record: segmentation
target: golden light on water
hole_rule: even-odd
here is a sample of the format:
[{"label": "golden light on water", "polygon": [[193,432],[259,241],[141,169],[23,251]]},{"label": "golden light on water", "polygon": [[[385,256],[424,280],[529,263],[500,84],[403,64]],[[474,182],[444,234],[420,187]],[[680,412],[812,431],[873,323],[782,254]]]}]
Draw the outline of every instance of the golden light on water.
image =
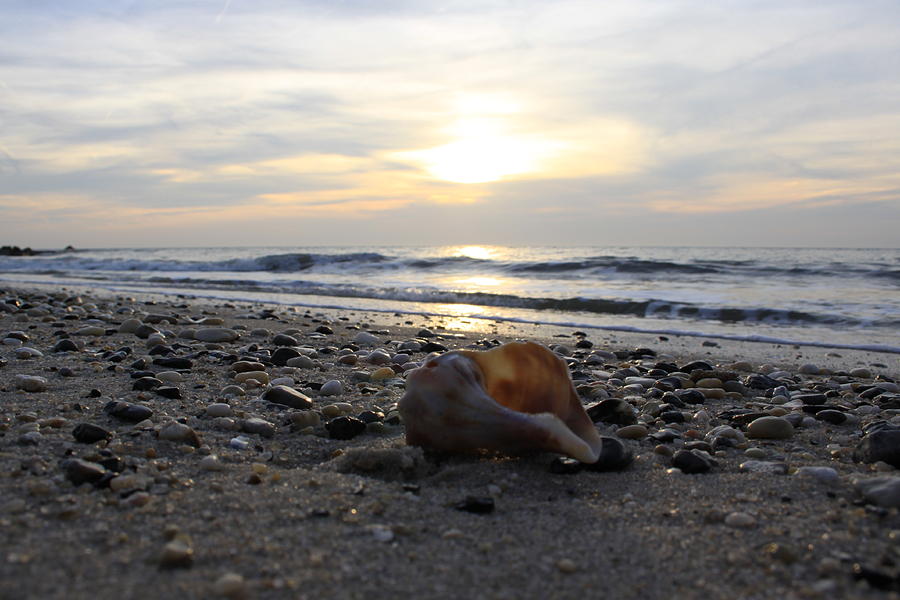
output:
[{"label": "golden light on water", "polygon": [[487,247],[475,245],[469,245],[465,246],[462,246],[453,251],[452,256],[465,257],[480,260],[486,260],[491,258],[495,255],[495,251]]}]

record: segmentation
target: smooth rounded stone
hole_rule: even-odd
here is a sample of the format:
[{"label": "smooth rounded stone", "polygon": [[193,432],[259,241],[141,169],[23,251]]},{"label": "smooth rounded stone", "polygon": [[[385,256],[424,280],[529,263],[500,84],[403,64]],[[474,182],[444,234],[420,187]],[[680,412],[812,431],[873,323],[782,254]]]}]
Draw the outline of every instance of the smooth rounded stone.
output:
[{"label": "smooth rounded stone", "polygon": [[646,436],[649,431],[647,427],[641,424],[633,424],[621,427],[615,432],[618,437],[625,439],[640,439]]},{"label": "smooth rounded stone", "polygon": [[415,340],[409,340],[400,344],[398,350],[406,352],[418,352],[421,350],[422,344]]},{"label": "smooth rounded stone", "polygon": [[223,388],[220,392],[221,395],[227,397],[242,396],[246,395],[246,391],[243,387],[236,385],[228,385]]},{"label": "smooth rounded stone", "polygon": [[794,474],[795,476],[802,477],[810,477],[825,483],[837,483],[840,479],[838,472],[834,468],[822,466],[805,466],[799,468]]},{"label": "smooth rounded stone", "polygon": [[391,357],[391,362],[396,365],[404,365],[409,362],[410,362],[411,358],[409,354],[405,353],[398,353]]},{"label": "smooth rounded stone", "polygon": [[642,387],[643,389],[647,389],[654,386],[656,379],[644,377],[638,377],[633,376],[629,377],[626,377],[624,381],[627,386],[637,385]]},{"label": "smooth rounded stone", "polygon": [[87,326],[79,329],[74,332],[75,335],[92,336],[103,336],[106,332],[105,328],[98,326]]},{"label": "smooth rounded stone", "polygon": [[633,460],[633,454],[626,444],[618,439],[606,436],[601,436],[601,446],[598,459],[596,462],[585,465],[588,470],[595,471],[606,471],[621,470],[630,465]]},{"label": "smooth rounded stone", "polygon": [[358,418],[347,416],[341,416],[328,421],[325,426],[331,438],[335,439],[344,440],[352,439],[366,430],[366,424]]},{"label": "smooth rounded stone", "polygon": [[369,410],[361,411],[357,416],[360,420],[367,424],[378,422],[383,422],[385,417],[384,412]]},{"label": "smooth rounded stone", "polygon": [[291,423],[296,429],[301,430],[310,427],[318,427],[321,423],[321,418],[318,412],[310,410],[305,410],[290,414]]},{"label": "smooth rounded stone", "polygon": [[278,366],[287,366],[288,361],[302,355],[296,348],[287,346],[279,346],[272,352],[270,360],[274,364]]},{"label": "smooth rounded stone", "polygon": [[183,539],[176,539],[165,544],[159,558],[159,569],[189,568],[193,565],[194,557],[194,551],[189,542]]},{"label": "smooth rounded stone", "polygon": [[282,376],[270,380],[270,386],[285,386],[292,387],[295,383],[295,378],[288,376]]},{"label": "smooth rounded stone", "polygon": [[794,432],[794,426],[784,418],[772,416],[766,416],[755,419],[748,425],[747,432],[748,437],[755,439],[787,439],[793,436]]},{"label": "smooth rounded stone", "polygon": [[378,365],[385,365],[390,363],[391,359],[390,355],[382,350],[375,350],[367,355],[365,359],[369,364]]},{"label": "smooth rounded stone", "polygon": [[221,327],[206,327],[195,330],[193,339],[203,342],[212,343],[223,343],[235,341],[239,337],[237,332],[232,329]]},{"label": "smooth rounded stone", "polygon": [[864,367],[855,368],[850,370],[849,374],[851,377],[863,379],[868,379],[872,378],[872,373],[870,369]]},{"label": "smooth rounded stone", "polygon": [[329,380],[324,383],[321,387],[319,391],[320,395],[326,396],[341,395],[343,392],[343,387],[342,383],[338,380]]},{"label": "smooth rounded stone", "polygon": [[275,385],[267,390],[262,394],[261,398],[267,401],[297,409],[306,410],[312,408],[313,404],[312,399],[300,392],[290,387],[283,385]]},{"label": "smooth rounded stone", "polygon": [[745,456],[752,459],[761,459],[765,458],[767,454],[766,451],[761,448],[755,447],[749,447],[744,452]]},{"label": "smooth rounded stone", "polygon": [[119,325],[118,330],[119,333],[130,334],[134,334],[141,327],[142,323],[139,319],[135,318],[127,318]]},{"label": "smooth rounded stone", "polygon": [[248,587],[244,579],[240,574],[229,572],[224,574],[216,580],[213,586],[213,590],[216,595],[231,600],[244,600],[249,597],[249,592]]},{"label": "smooth rounded stone", "polygon": [[86,483],[94,483],[99,481],[107,474],[107,470],[103,466],[96,463],[80,459],[65,459],[61,464],[66,478],[72,483],[77,486]]},{"label": "smooth rounded stone", "polygon": [[23,343],[29,342],[30,338],[24,331],[18,330],[14,330],[8,332],[5,336],[4,340],[7,339],[16,340]]},{"label": "smooth rounded stone", "polygon": [[276,431],[275,425],[263,419],[256,417],[251,417],[241,421],[241,430],[246,433],[256,434],[267,438],[275,436]]},{"label": "smooth rounded stone", "polygon": [[359,361],[358,355],[350,353],[337,358],[337,364],[352,366],[355,366]]},{"label": "smooth rounded stone", "polygon": [[298,346],[299,344],[298,340],[294,337],[290,335],[283,333],[279,333],[272,337],[271,341],[273,345],[278,346],[287,346],[291,347]]},{"label": "smooth rounded stone", "polygon": [[722,379],[709,377],[700,379],[695,384],[697,388],[706,388],[710,389],[715,388],[722,388],[723,384]]},{"label": "smooth rounded stone", "polygon": [[724,521],[725,525],[734,528],[751,528],[756,526],[757,522],[753,516],[744,512],[732,512],[725,517]]},{"label": "smooth rounded stone", "polygon": [[80,443],[91,444],[97,442],[111,439],[112,435],[109,431],[97,425],[89,423],[80,423],[74,427],[72,432],[74,439]]},{"label": "smooth rounded stone", "polygon": [[115,492],[122,492],[132,490],[139,490],[146,489],[151,485],[152,481],[148,476],[136,473],[118,475],[110,480],[110,489]]},{"label": "smooth rounded stone", "polygon": [[211,417],[230,417],[234,415],[233,409],[226,403],[214,403],[207,406],[205,410],[206,414]]},{"label": "smooth rounded stone", "polygon": [[36,431],[29,431],[24,433],[17,438],[17,443],[22,446],[39,445],[43,438],[43,435],[39,431],[35,430]]},{"label": "smooth rounded stone", "polygon": [[900,468],[900,429],[884,429],[872,431],[863,437],[853,454],[854,460],[858,462],[873,463],[880,461],[886,462],[896,468]]},{"label": "smooth rounded stone", "polygon": [[15,376],[14,381],[16,388],[30,393],[46,391],[49,382],[43,377],[19,374]]},{"label": "smooth rounded stone", "polygon": [[158,433],[158,438],[161,440],[184,443],[198,448],[201,444],[200,435],[187,425],[173,421],[162,426]]},{"label": "smooth rounded stone", "polygon": [[724,399],[727,393],[724,389],[720,388],[699,388],[699,390],[702,394],[706,400],[713,399]]},{"label": "smooth rounded stone", "polygon": [[396,374],[392,368],[388,367],[383,367],[376,370],[370,374],[369,379],[372,382],[379,382],[396,377]]},{"label": "smooth rounded stone", "polygon": [[78,346],[75,342],[68,338],[64,338],[59,340],[52,348],[52,353],[69,352],[74,352],[79,350]]},{"label": "smooth rounded stone", "polygon": [[900,387],[897,383],[885,381],[876,381],[874,384],[875,387],[891,393],[896,393],[900,392]]},{"label": "smooth rounded stone", "polygon": [[155,377],[162,382],[167,383],[179,383],[183,382],[185,378],[182,374],[177,371],[163,371],[156,374]]},{"label": "smooth rounded stone", "polygon": [[265,365],[259,362],[245,361],[235,361],[231,366],[231,370],[238,373],[257,371],[265,371],[266,369]]},{"label": "smooth rounded stone", "polygon": [[240,425],[234,418],[228,417],[214,417],[211,424],[214,429],[220,431],[236,431],[240,430]]},{"label": "smooth rounded stone", "polygon": [[286,362],[286,366],[291,367],[305,369],[311,369],[317,366],[314,360],[308,356],[304,355],[300,355],[287,360]]},{"label": "smooth rounded stone", "polygon": [[210,471],[214,472],[227,470],[227,466],[221,462],[218,456],[213,453],[202,458],[199,463],[200,469],[204,471]]},{"label": "smooth rounded stone", "polygon": [[147,391],[152,390],[161,386],[163,382],[159,378],[147,376],[136,379],[132,385],[132,391]]},{"label": "smooth rounded stone", "polygon": [[681,411],[673,410],[665,411],[660,413],[659,417],[663,422],[667,423],[682,423],[686,420],[684,415]]},{"label": "smooth rounded stone", "polygon": [[817,375],[820,373],[820,369],[816,364],[807,363],[800,366],[798,371],[800,374],[811,375]]},{"label": "smooth rounded stone", "polygon": [[620,425],[631,425],[637,423],[637,415],[635,409],[629,403],[622,399],[610,398],[590,406],[585,409],[592,422],[601,422]]},{"label": "smooth rounded stone", "polygon": [[260,383],[265,384],[269,383],[269,376],[267,372],[263,371],[247,371],[236,373],[234,377],[235,381],[239,383],[243,383],[251,379],[258,381]]},{"label": "smooth rounded stone", "polygon": [[845,423],[848,419],[848,417],[843,411],[827,409],[826,410],[822,410],[816,413],[815,418],[828,423],[837,425]]},{"label": "smooth rounded stone", "polygon": [[693,474],[708,472],[717,462],[706,453],[700,450],[679,450],[672,458],[672,466],[687,474]]},{"label": "smooth rounded stone", "polygon": [[787,473],[788,469],[787,465],[785,463],[781,462],[754,460],[749,460],[740,464],[739,468],[741,472],[756,473],[760,473],[777,474],[782,475]]},{"label": "smooth rounded stone", "polygon": [[154,389],[154,393],[160,396],[164,397],[168,399],[182,399],[182,394],[180,389],[176,387],[170,386],[161,386]]},{"label": "smooth rounded stone", "polygon": [[900,508],[900,477],[894,476],[883,476],[873,478],[856,480],[854,483],[855,488],[861,493],[865,500],[873,504],[887,508]]},{"label": "smooth rounded stone", "polygon": [[360,331],[354,336],[353,341],[357,344],[369,346],[370,345],[380,344],[381,341],[379,337],[375,335],[365,331]]},{"label": "smooth rounded stone", "polygon": [[152,416],[153,412],[149,407],[124,401],[119,401],[115,400],[108,403],[104,406],[104,412],[114,417],[130,422],[137,423],[148,419]]},{"label": "smooth rounded stone", "polygon": [[17,338],[8,337],[2,339],[2,344],[6,346],[17,347],[21,347],[24,343],[23,341]]},{"label": "smooth rounded stone", "polygon": [[40,358],[44,356],[42,352],[36,349],[29,347],[24,346],[14,349],[14,356],[19,360],[28,360],[36,358]]},{"label": "smooth rounded stone", "polygon": [[158,366],[165,367],[169,369],[191,369],[193,366],[193,361],[187,358],[181,357],[161,357],[153,360],[153,364]]}]

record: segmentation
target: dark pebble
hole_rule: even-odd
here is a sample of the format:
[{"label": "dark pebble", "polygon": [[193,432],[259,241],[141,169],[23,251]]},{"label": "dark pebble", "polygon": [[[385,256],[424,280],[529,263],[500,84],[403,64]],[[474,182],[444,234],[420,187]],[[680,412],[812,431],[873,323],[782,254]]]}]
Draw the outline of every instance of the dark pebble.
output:
[{"label": "dark pebble", "polygon": [[365,423],[369,423],[378,422],[384,421],[385,416],[383,412],[377,411],[367,410],[362,412],[356,417]]},{"label": "dark pebble", "polygon": [[779,381],[762,374],[749,375],[744,384],[745,386],[751,389],[756,389],[769,390],[782,385]]},{"label": "dark pebble", "polygon": [[659,416],[665,423],[683,423],[685,420],[684,414],[680,411],[673,410],[669,411],[662,412]]},{"label": "dark pebble", "polygon": [[132,386],[132,391],[145,391],[152,390],[161,386],[162,385],[162,381],[154,377],[145,376],[135,380]]},{"label": "dark pebble", "polygon": [[900,591],[900,579],[896,576],[857,563],[853,563],[852,572],[854,578],[858,581],[864,581],[870,586],[883,591]]},{"label": "dark pebble", "polygon": [[159,333],[159,330],[151,326],[145,324],[141,324],[135,332],[136,336],[141,339],[147,339],[151,335],[155,333]]},{"label": "dark pebble", "polygon": [[685,389],[676,391],[675,393],[682,402],[689,404],[704,404],[706,399],[702,392],[695,389]]},{"label": "dark pebble", "polygon": [[152,356],[169,356],[175,352],[172,348],[163,344],[158,344],[149,350],[148,354]]},{"label": "dark pebble", "polygon": [[169,399],[182,399],[182,394],[179,388],[172,386],[162,386],[164,387],[159,387],[154,390],[156,394]]},{"label": "dark pebble", "polygon": [[672,466],[679,469],[683,472],[689,474],[694,474],[707,472],[714,466],[715,462],[699,450],[680,450],[674,454],[672,461]]},{"label": "dark pebble", "polygon": [[75,373],[71,368],[67,367],[61,367],[58,372],[60,376],[65,377],[71,377],[75,376]]},{"label": "dark pebble", "polygon": [[191,369],[193,366],[193,362],[189,359],[181,357],[161,357],[153,360],[154,365],[160,366],[172,369]]},{"label": "dark pebble", "polygon": [[489,497],[484,497],[468,496],[466,499],[456,504],[454,508],[457,510],[477,514],[488,514],[494,511],[495,506],[493,498]]},{"label": "dark pebble", "polygon": [[877,387],[872,387],[865,390],[859,394],[859,398],[870,400],[875,398],[885,393],[885,390]]},{"label": "dark pebble", "polygon": [[63,352],[78,351],[78,345],[70,339],[61,339],[52,347],[52,352],[56,353],[59,352]]},{"label": "dark pebble", "polygon": [[682,372],[690,374],[695,370],[711,370],[714,368],[710,364],[704,361],[694,361],[683,366],[679,370]]},{"label": "dark pebble", "polygon": [[272,363],[278,366],[285,366],[290,359],[301,356],[301,353],[295,349],[285,346],[280,346],[273,351],[270,359]]},{"label": "dark pebble", "polygon": [[659,442],[668,443],[680,438],[681,438],[681,434],[673,429],[666,428],[650,434],[649,437]]},{"label": "dark pebble", "polygon": [[79,423],[72,431],[73,436],[76,441],[81,443],[90,444],[100,441],[109,439],[113,436],[109,431],[99,426],[89,423]]},{"label": "dark pebble", "polygon": [[892,429],[877,429],[864,436],[854,453],[853,457],[857,462],[872,463],[879,461],[884,461],[896,468],[900,468],[900,430]]},{"label": "dark pebble", "polygon": [[292,336],[287,334],[279,333],[274,336],[272,340],[272,344],[276,346],[298,346],[299,344],[298,340]]},{"label": "dark pebble", "polygon": [[827,398],[825,394],[819,393],[809,393],[805,394],[800,394],[792,397],[792,400],[799,400],[805,405],[819,405],[823,404],[827,402]]},{"label": "dark pebble", "polygon": [[606,436],[601,436],[602,443],[598,460],[594,463],[584,465],[588,470],[595,471],[616,471],[624,469],[630,465],[633,460],[633,454],[626,444],[622,441],[618,439]]},{"label": "dark pebble", "polygon": [[98,398],[102,396],[102,392],[101,391],[95,388],[89,391],[86,397],[89,398]]},{"label": "dark pebble", "polygon": [[436,352],[445,352],[449,349],[444,345],[433,341],[429,341],[421,346],[420,351],[427,353]]},{"label": "dark pebble", "polygon": [[594,344],[590,341],[586,339],[582,339],[575,342],[575,347],[581,349],[588,349],[592,348]]},{"label": "dark pebble", "polygon": [[586,408],[586,412],[593,422],[601,422],[622,425],[628,425],[636,423],[637,419],[634,408],[627,402],[621,399],[609,398]]},{"label": "dark pebble", "polygon": [[136,423],[151,417],[153,413],[151,409],[145,406],[122,401],[115,400],[105,404],[104,411],[111,416],[127,421]]},{"label": "dark pebble", "polygon": [[265,391],[262,398],[270,402],[286,406],[297,409],[306,410],[312,408],[313,404],[312,400],[303,394],[290,387],[282,385],[276,385]]},{"label": "dark pebble", "polygon": [[836,425],[844,423],[847,419],[847,416],[841,411],[830,409],[826,409],[816,413],[816,418],[823,421]]},{"label": "dark pebble", "polygon": [[81,459],[68,459],[62,462],[62,467],[65,473],[66,478],[76,486],[85,483],[94,483],[102,479],[107,472],[105,468],[98,464]]},{"label": "dark pebble", "polygon": [[362,433],[366,430],[366,423],[356,417],[342,416],[328,421],[325,426],[331,438],[335,439],[346,440],[351,439]]},{"label": "dark pebble", "polygon": [[326,335],[330,335],[334,333],[333,329],[330,327],[326,325],[320,325],[314,330],[318,333],[320,333]]}]

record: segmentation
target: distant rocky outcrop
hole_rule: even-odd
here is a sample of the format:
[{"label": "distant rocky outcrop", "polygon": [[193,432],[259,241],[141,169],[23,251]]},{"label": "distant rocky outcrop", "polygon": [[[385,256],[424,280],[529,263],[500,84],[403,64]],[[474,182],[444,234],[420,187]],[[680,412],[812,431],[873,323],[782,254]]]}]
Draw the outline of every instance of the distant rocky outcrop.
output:
[{"label": "distant rocky outcrop", "polygon": [[[34,250],[28,246],[23,248],[15,245],[5,245],[0,248],[0,256],[33,256],[37,255],[58,253],[60,251],[42,250]],[[69,245],[64,248],[61,252],[75,252],[76,250],[73,246]]]}]

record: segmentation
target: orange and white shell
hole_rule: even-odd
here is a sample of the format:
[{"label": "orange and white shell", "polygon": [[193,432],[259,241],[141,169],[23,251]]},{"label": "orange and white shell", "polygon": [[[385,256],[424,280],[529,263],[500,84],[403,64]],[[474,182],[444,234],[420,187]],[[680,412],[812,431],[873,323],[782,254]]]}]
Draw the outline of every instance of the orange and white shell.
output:
[{"label": "orange and white shell", "polygon": [[407,444],[447,451],[470,451],[483,449],[515,454],[535,450],[558,452],[588,463],[597,462],[603,441],[579,400],[565,363],[546,347],[530,342],[514,342],[486,351],[455,350],[431,359],[408,375],[405,393],[398,406],[406,428]]}]

